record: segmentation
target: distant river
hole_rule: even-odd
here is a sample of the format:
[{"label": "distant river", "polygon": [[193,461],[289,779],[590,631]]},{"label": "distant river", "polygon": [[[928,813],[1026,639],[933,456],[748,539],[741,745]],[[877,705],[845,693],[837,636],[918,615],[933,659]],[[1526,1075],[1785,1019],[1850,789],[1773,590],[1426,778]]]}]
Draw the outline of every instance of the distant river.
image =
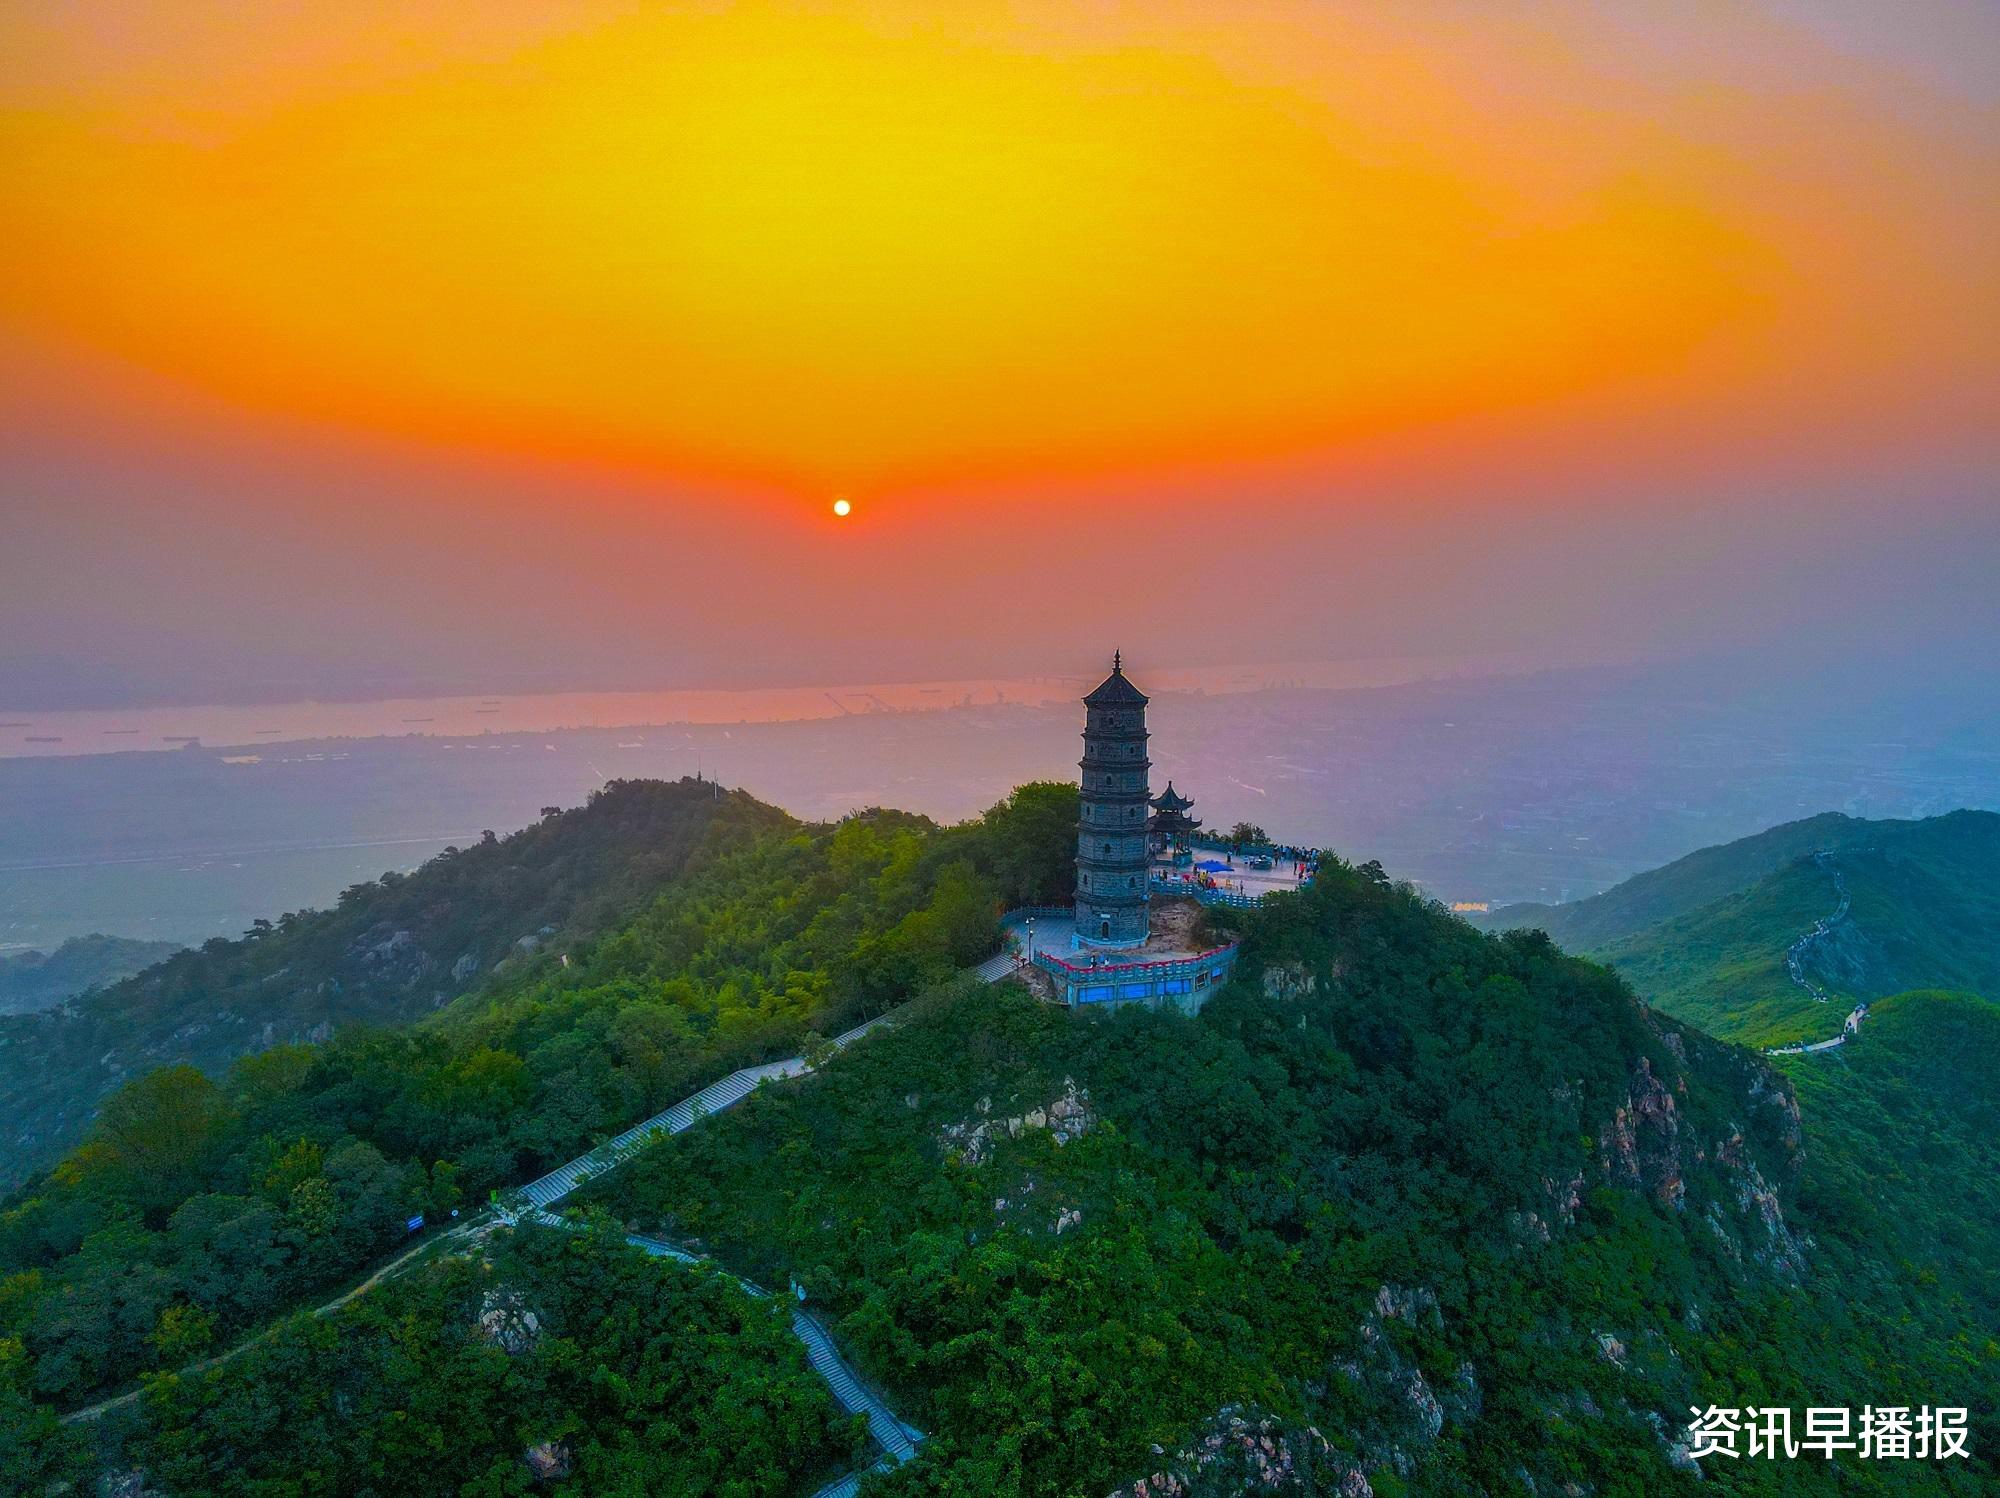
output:
[{"label": "distant river", "polygon": [[[175,749],[191,742],[236,747],[309,739],[406,735],[458,736],[689,723],[720,724],[806,720],[875,712],[905,712],[1002,703],[1037,705],[1073,701],[1099,678],[1039,677],[742,689],[433,697],[334,702],[307,701],[257,706],[189,706],[37,713],[0,708],[0,758]],[[1540,656],[1492,654],[1161,669],[1145,666],[1134,672],[1148,692],[1241,692],[1277,687],[1330,688],[1384,686],[1434,677],[1489,675],[1581,663]]]}]

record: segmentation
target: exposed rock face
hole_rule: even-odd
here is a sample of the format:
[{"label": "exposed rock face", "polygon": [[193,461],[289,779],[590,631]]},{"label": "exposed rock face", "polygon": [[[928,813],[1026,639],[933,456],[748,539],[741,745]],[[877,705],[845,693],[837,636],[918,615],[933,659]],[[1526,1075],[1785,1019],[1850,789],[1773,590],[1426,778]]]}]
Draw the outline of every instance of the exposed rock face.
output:
[{"label": "exposed rock face", "polygon": [[1509,1214],[1509,1224],[1517,1240],[1549,1243],[1556,1229],[1573,1226],[1576,1214],[1581,1206],[1585,1174],[1580,1170],[1566,1178],[1543,1177],[1540,1184],[1547,1203],[1546,1211],[1518,1210]]},{"label": "exposed rock face", "polygon": [[349,951],[363,962],[371,964],[391,961],[412,945],[414,938],[410,931],[399,929],[385,932],[383,928],[377,927],[355,942]]},{"label": "exposed rock face", "polygon": [[1269,965],[1263,973],[1263,988],[1266,996],[1281,1000],[1287,1000],[1311,996],[1318,992],[1318,978],[1308,971],[1303,963],[1294,961]]},{"label": "exposed rock face", "polygon": [[1646,1190],[1664,1205],[1678,1210],[1683,1206],[1686,1190],[1681,1161],[1682,1130],[1675,1097],[1654,1073],[1648,1058],[1640,1057],[1634,1070],[1625,1102],[1618,1106],[1598,1137],[1600,1164],[1610,1182]]},{"label": "exposed rock face", "polygon": [[[1336,1451],[1316,1427],[1289,1424],[1230,1406],[1220,1411],[1191,1447],[1175,1453],[1163,1469],[1114,1492],[1109,1498],[1219,1498],[1248,1494],[1337,1494],[1341,1498],[1373,1498],[1373,1490],[1359,1464]],[[1166,1455],[1156,1446],[1155,1455]]]},{"label": "exposed rock face", "polygon": [[[994,1142],[1000,1137],[1017,1138],[1026,1133],[1047,1130],[1058,1148],[1085,1134],[1095,1121],[1087,1089],[1080,1089],[1072,1078],[1065,1078],[1060,1093],[1046,1105],[1030,1108],[1020,1115],[998,1118],[984,1117],[947,1125],[938,1138],[943,1150],[963,1164],[977,1166],[990,1157]],[[977,1111],[983,1115],[990,1113],[991,1099],[982,1098]]]},{"label": "exposed rock face", "polygon": [[1795,1281],[1805,1273],[1811,1238],[1794,1232],[1786,1222],[1778,1196],[1756,1165],[1743,1160],[1731,1171],[1735,1179],[1739,1223],[1733,1225],[1718,1204],[1711,1204],[1705,1220],[1726,1251],[1734,1258],[1745,1259],[1781,1277]]},{"label": "exposed rock face", "polygon": [[1670,1466],[1699,1479],[1703,1476],[1699,1463],[1693,1458],[1685,1429],[1674,1429],[1658,1412],[1646,1411],[1644,1417],[1652,1428],[1664,1451]]},{"label": "exposed rock face", "polygon": [[[1713,1165],[1731,1189],[1737,1221],[1713,1203],[1703,1217],[1730,1255],[1794,1280],[1803,1272],[1810,1241],[1792,1232],[1786,1223],[1778,1193],[1751,1156],[1744,1129],[1735,1125],[1709,1149],[1704,1148],[1677,1102],[1676,1092],[1686,1094],[1684,1079],[1670,1091],[1643,1056],[1634,1067],[1627,1096],[1598,1131],[1599,1164],[1608,1182],[1648,1192],[1662,1205],[1679,1212],[1685,1208],[1687,1186],[1684,1171],[1688,1165]],[[1754,1065],[1744,1078],[1740,1103],[1764,1121],[1767,1142],[1774,1136],[1786,1170],[1795,1170],[1802,1157],[1803,1133],[1795,1097],[1762,1065]],[[1666,1036],[1680,1055],[1686,1053],[1682,1037],[1670,1031]]]},{"label": "exposed rock face", "polygon": [[1795,1168],[1803,1156],[1804,1140],[1803,1124],[1796,1095],[1765,1067],[1759,1065],[1752,1073],[1746,1092],[1747,1100],[1754,1110],[1773,1114],[1777,1117],[1780,1142],[1786,1153],[1789,1165]]},{"label": "exposed rock face", "polygon": [[1364,1470],[1387,1470],[1405,1478],[1416,1469],[1425,1449],[1437,1440],[1446,1425],[1475,1419],[1484,1402],[1473,1365],[1460,1361],[1452,1377],[1434,1389],[1408,1351],[1413,1340],[1441,1336],[1445,1324],[1434,1293],[1427,1289],[1382,1285],[1358,1329],[1360,1347],[1356,1356],[1332,1363],[1323,1391],[1343,1413],[1342,1434],[1356,1443]]},{"label": "exposed rock face", "polygon": [[558,1482],[570,1476],[573,1462],[572,1455],[567,1442],[544,1442],[527,1448],[522,1457],[536,1480],[542,1482]]},{"label": "exposed rock face", "polygon": [[108,1472],[99,1481],[97,1489],[102,1498],[164,1498],[163,1491],[147,1486],[147,1474],[142,1467],[127,1470]]},{"label": "exposed rock face", "polygon": [[516,1292],[500,1289],[488,1290],[482,1301],[479,1323],[483,1337],[510,1356],[519,1356],[533,1349],[540,1339],[540,1320]]}]

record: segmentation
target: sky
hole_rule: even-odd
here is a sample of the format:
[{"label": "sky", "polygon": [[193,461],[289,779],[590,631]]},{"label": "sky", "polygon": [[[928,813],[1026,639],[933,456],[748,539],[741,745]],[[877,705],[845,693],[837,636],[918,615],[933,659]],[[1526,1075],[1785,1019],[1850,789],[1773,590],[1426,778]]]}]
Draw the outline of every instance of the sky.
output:
[{"label": "sky", "polygon": [[916,678],[1084,669],[1111,648],[1172,664],[1500,651],[1914,648],[1991,639],[2000,536],[2000,12],[1978,1],[1366,5],[1277,0],[726,4],[471,0],[442,4],[10,0],[0,36],[0,706]]}]

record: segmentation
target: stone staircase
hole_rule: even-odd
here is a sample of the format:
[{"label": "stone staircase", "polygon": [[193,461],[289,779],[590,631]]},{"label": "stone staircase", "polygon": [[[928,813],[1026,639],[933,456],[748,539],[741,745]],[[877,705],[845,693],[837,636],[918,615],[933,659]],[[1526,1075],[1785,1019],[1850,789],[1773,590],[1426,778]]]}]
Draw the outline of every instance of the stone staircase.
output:
[{"label": "stone staircase", "polygon": [[[801,1076],[812,1070],[803,1057],[794,1057],[739,1070],[627,1130],[588,1152],[519,1189],[519,1195],[531,1209],[546,1209],[560,1201],[581,1184],[627,1161],[656,1136],[682,1133],[700,1118],[721,1112],[748,1096],[761,1083]],[[830,1043],[842,1050],[886,1022],[886,1014],[849,1030]],[[999,957],[977,969],[982,977]]]},{"label": "stone staircase", "polygon": [[[507,1218],[561,1229],[575,1226],[549,1210],[581,1185],[632,1158],[656,1137],[682,1133],[701,1119],[733,1106],[762,1084],[807,1075],[813,1068],[800,1056],[738,1070],[512,1193],[513,1205],[502,1210]],[[863,1382],[839,1354],[829,1333],[799,1306],[792,1307],[792,1329],[807,1351],[809,1361],[844,1411],[865,1416],[871,1437],[884,1454],[871,1470],[884,1470],[914,1458],[923,1435],[899,1420],[886,1402]],[[625,1241],[651,1255],[692,1265],[710,1261],[663,1239],[628,1233]],[[973,970],[987,983],[1010,975],[1020,963],[1004,952]],[[854,1472],[828,1485],[813,1498],[852,1498],[866,1472]],[[886,1014],[844,1032],[829,1043],[842,1051],[890,1020]],[[762,1297],[770,1293],[751,1282],[731,1275],[751,1295]]]}]

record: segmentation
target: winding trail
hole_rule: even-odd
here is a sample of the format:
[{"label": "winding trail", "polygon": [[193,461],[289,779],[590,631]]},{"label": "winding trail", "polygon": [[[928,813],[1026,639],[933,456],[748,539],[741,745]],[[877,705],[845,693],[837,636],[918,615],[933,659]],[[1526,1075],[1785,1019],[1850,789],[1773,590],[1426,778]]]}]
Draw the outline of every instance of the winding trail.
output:
[{"label": "winding trail", "polygon": [[[394,1275],[417,1258],[455,1240],[474,1239],[498,1227],[526,1221],[553,1227],[574,1226],[549,1210],[582,1185],[629,1161],[656,1138],[683,1132],[702,1119],[735,1105],[761,1085],[808,1075],[817,1068],[802,1055],[736,1071],[543,1176],[502,1194],[497,1207],[398,1256],[334,1299],[312,1309],[312,1316],[326,1317]],[[812,1498],[851,1498],[867,1471],[886,1469],[913,1459],[924,1434],[905,1423],[841,1356],[828,1330],[800,1305],[792,1305],[792,1331],[805,1348],[808,1360],[845,1411],[866,1417],[871,1437],[884,1453],[873,1467],[844,1476],[814,1494]],[[269,1338],[283,1323],[283,1318],[217,1355],[178,1369],[181,1374],[199,1373],[227,1362]],[[625,1241],[651,1255],[690,1264],[713,1262],[663,1239],[627,1233]],[[135,1401],[145,1392],[143,1387],[61,1416],[64,1424],[93,1420]],[[1021,964],[1015,955],[1004,950],[971,970],[982,981],[990,984],[1011,976]],[[831,1039],[820,1065],[893,1019],[887,1013]],[[749,1281],[730,1275],[747,1293],[763,1299],[771,1293]]]},{"label": "winding trail", "polygon": [[1825,989],[1805,974],[1803,963],[1812,947],[1827,937],[1849,912],[1850,901],[1843,873],[1826,851],[1813,854],[1816,865],[1832,876],[1838,898],[1837,906],[1830,914],[1817,920],[1812,928],[1797,938],[1787,950],[1785,961],[1788,977],[1818,1003],[1830,1003],[1830,996]]},{"label": "winding trail", "polygon": [[[1804,962],[1813,947],[1827,937],[1849,914],[1850,900],[1843,873],[1827,851],[1813,854],[1815,864],[1832,876],[1838,898],[1836,907],[1793,942],[1786,952],[1785,963],[1788,978],[1817,1003],[1831,1003],[1831,995],[1804,972]],[[1858,1033],[1869,1007],[1864,1000],[1845,1019],[1841,1033],[1830,1039],[1809,1044],[1802,1041],[1767,1049],[1767,1054],[1810,1054],[1838,1048]]]}]

